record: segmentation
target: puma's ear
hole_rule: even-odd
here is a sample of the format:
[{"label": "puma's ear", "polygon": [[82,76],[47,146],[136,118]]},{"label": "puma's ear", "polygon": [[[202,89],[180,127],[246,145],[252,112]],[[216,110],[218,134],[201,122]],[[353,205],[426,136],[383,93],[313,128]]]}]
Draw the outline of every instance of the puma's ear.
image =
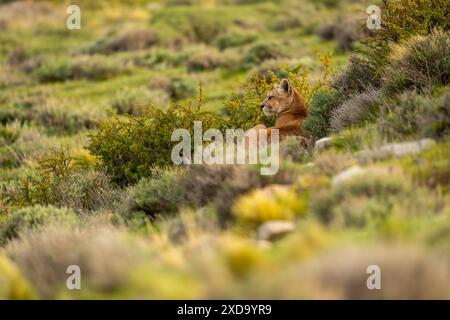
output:
[{"label": "puma's ear", "polygon": [[291,87],[290,83],[288,79],[282,79],[279,86],[282,90],[284,92],[288,94],[292,93],[291,92]]}]

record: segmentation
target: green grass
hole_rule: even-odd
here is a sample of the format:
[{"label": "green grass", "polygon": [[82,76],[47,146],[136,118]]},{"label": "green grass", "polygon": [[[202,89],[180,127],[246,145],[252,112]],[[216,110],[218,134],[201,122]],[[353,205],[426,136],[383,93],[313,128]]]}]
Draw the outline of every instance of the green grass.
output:
[{"label": "green grass", "polygon": [[[60,1],[35,1],[0,5],[0,19],[7,23],[0,36],[0,298],[101,298],[197,299],[364,298],[449,298],[450,268],[450,150],[448,128],[430,136],[421,130],[405,133],[395,127],[433,128],[438,118],[440,126],[449,128],[448,107],[448,76],[443,70],[439,82],[410,94],[419,111],[408,116],[398,110],[409,107],[397,93],[383,90],[391,79],[370,82],[381,92],[379,113],[375,111],[368,122],[346,115],[345,129],[330,130],[330,114],[352,98],[353,91],[335,93],[331,87],[312,98],[306,127],[314,139],[330,135],[335,141],[322,152],[303,147],[298,141],[290,140],[277,176],[264,177],[252,166],[202,166],[154,169],[151,159],[168,158],[167,142],[159,137],[186,118],[168,113],[159,113],[161,123],[131,127],[138,136],[127,135],[116,126],[96,127],[97,120],[124,121],[124,115],[114,115],[115,102],[143,101],[161,95],[166,104],[185,105],[197,101],[199,84],[202,90],[202,109],[212,113],[206,118],[223,120],[226,104],[254,72],[279,63],[302,64],[311,69],[311,80],[319,80],[322,65],[313,52],[332,55],[331,63],[342,85],[359,85],[356,94],[366,94],[371,75],[365,60],[354,64],[343,74],[354,51],[340,52],[336,40],[324,40],[317,35],[321,27],[342,17],[354,18],[367,7],[359,1],[314,0],[249,1],[243,0],[192,0],[193,5],[176,5],[176,0],[159,1],[133,0],[95,1],[81,0],[82,30],[65,29],[65,8]],[[360,160],[356,152],[369,149],[374,151],[390,141],[401,142],[431,136],[437,143],[421,153],[398,158]],[[258,227],[272,219],[293,221],[295,230],[272,244],[258,239]],[[380,264],[385,275],[394,277],[395,289],[387,281],[381,292],[355,290],[359,282],[364,289],[367,264]],[[144,30],[154,32],[159,39],[142,50],[128,51],[130,39],[116,39],[123,30]],[[67,264],[80,264],[83,274],[83,290],[77,292],[64,289]],[[197,50],[226,62],[204,70],[189,65],[189,57]],[[333,176],[357,164],[365,172],[337,186],[332,184]],[[398,53],[396,63],[413,75],[421,68]],[[87,50],[106,42],[117,41],[114,51],[94,55]],[[276,61],[263,60],[253,48],[275,48]],[[115,181],[110,170],[119,168],[122,176],[133,176],[129,181]],[[88,152],[94,141],[108,161]],[[87,70],[71,65],[81,58],[94,66]],[[174,79],[181,79],[181,92],[171,95]],[[410,55],[427,59],[426,52],[410,48]],[[433,52],[445,61],[447,53],[436,46]],[[394,74],[396,65],[387,60],[388,71]],[[111,71],[103,78],[103,64]],[[156,109],[168,110],[167,105],[157,105]],[[361,103],[352,106],[361,111]],[[400,89],[410,91],[413,87],[407,86]],[[140,180],[142,169],[147,177]],[[396,25],[395,16],[388,21]],[[402,43],[396,43],[401,54]]]}]

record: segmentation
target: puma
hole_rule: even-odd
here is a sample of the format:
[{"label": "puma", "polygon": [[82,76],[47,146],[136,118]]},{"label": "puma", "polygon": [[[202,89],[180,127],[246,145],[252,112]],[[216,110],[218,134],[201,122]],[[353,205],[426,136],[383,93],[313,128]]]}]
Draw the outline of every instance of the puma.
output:
[{"label": "puma", "polygon": [[289,136],[299,136],[307,142],[300,127],[300,124],[307,116],[308,111],[306,107],[303,99],[299,93],[293,88],[288,79],[282,79],[277,87],[268,92],[261,104],[262,110],[266,116],[276,115],[276,121],[275,126],[267,128],[266,126],[261,124],[254,127],[249,130],[256,130],[258,137],[262,129],[263,130],[267,131],[267,136],[270,140],[271,130],[275,129],[279,129],[279,137],[280,141]]}]

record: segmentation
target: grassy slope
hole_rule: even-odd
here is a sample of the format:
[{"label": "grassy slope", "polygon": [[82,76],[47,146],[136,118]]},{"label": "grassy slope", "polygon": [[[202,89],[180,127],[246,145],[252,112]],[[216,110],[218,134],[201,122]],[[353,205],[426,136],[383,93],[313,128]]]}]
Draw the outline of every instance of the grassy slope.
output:
[{"label": "grassy slope", "polygon": [[[328,186],[333,175],[355,163],[345,143],[371,134],[370,127],[343,131],[344,146],[313,155],[314,167],[303,163],[286,163],[299,178],[296,184],[313,190],[311,205],[314,213],[331,212],[340,218],[335,224],[328,224],[304,210],[294,232],[272,246],[255,241],[255,228],[242,221],[227,230],[219,230],[207,215],[185,208],[176,219],[164,218],[139,229],[111,226],[112,211],[121,210],[129,204],[124,200],[113,209],[100,210],[80,228],[50,227],[44,232],[30,231],[4,250],[37,289],[39,296],[64,298],[68,297],[211,298],[349,298],[449,297],[444,281],[448,279],[449,215],[448,189],[431,189],[421,179],[423,170],[433,171],[437,165],[445,176],[449,146],[445,141],[417,156],[373,162],[365,166],[379,170],[381,188],[368,177],[362,185],[351,186],[357,195],[343,193]],[[5,118],[23,119],[21,125],[6,119],[1,128],[24,136],[12,145],[1,140],[0,179],[6,189],[35,166],[36,161],[52,147],[67,146],[75,153],[88,144],[86,121],[106,119],[116,98],[131,88],[140,88],[147,93],[150,81],[161,76],[184,77],[194,89],[199,81],[202,85],[205,109],[219,112],[230,93],[258,67],[258,63],[245,68],[237,66],[191,72],[187,70],[184,53],[209,50],[216,46],[216,39],[202,45],[191,39],[189,15],[199,11],[214,22],[224,25],[222,32],[256,35],[252,43],[277,43],[289,61],[301,62],[315,68],[312,49],[335,53],[333,62],[338,69],[347,64],[347,54],[338,51],[335,42],[322,40],[315,33],[320,26],[334,17],[361,9],[361,3],[345,1],[341,6],[326,7],[322,2],[285,0],[280,2],[256,1],[246,4],[221,5],[219,1],[204,1],[191,7],[166,5],[160,1],[92,2],[82,0],[82,30],[67,31],[64,27],[64,6],[51,2],[49,12],[36,10],[32,20],[26,4],[16,9],[16,18],[7,20],[7,29],[0,31],[0,113]],[[160,43],[149,49],[100,55],[100,59],[125,70],[101,80],[80,79],[71,81],[43,82],[38,80],[35,70],[26,71],[8,61],[19,47],[26,53],[25,62],[41,57],[51,66],[59,59],[71,59],[80,55],[80,49],[88,47],[112,30],[125,28],[151,28],[161,35]],[[87,274],[84,290],[76,294],[60,288],[65,275],[63,270],[72,257],[66,253],[72,251]],[[385,292],[364,291],[366,275],[365,268],[374,262],[383,266]],[[151,66],[131,62],[153,54],[164,49],[166,56],[182,62],[162,63]],[[293,16],[299,19],[302,26],[280,31],[270,28],[275,22]],[[187,229],[188,236],[182,245],[174,245],[171,239],[180,221]],[[8,222],[12,211],[6,195],[2,196],[0,221]],[[227,50],[230,56],[244,57],[251,43]],[[52,113],[69,114],[59,121],[35,111],[50,107]],[[364,138],[357,143],[357,150],[374,144],[373,140]],[[69,129],[64,125],[69,119],[84,119]],[[264,209],[249,207],[248,212],[265,215]],[[274,209],[273,217],[283,216],[285,207]],[[415,275],[417,284],[412,290],[407,276]],[[31,103],[33,112],[30,117],[22,104]],[[45,275],[52,267],[56,276],[48,280]],[[64,239],[71,239],[60,247],[53,245]],[[236,20],[246,21],[249,26],[242,27]],[[323,178],[325,187],[314,184]],[[194,90],[186,100],[196,99]],[[11,164],[9,159],[15,156],[20,159]],[[58,261],[47,261],[56,254]],[[428,165],[424,168],[420,164],[422,160]],[[399,191],[391,197],[391,190]]]}]

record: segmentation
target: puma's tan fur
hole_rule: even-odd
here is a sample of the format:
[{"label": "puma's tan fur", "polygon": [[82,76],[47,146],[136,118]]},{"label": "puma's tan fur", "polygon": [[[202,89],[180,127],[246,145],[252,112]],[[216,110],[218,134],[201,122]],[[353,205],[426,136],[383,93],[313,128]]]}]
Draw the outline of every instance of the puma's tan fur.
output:
[{"label": "puma's tan fur", "polygon": [[275,126],[268,128],[263,125],[258,125],[252,128],[257,131],[259,137],[260,130],[266,130],[268,138],[270,139],[272,129],[279,129],[279,139],[281,141],[288,136],[298,136],[303,137],[303,133],[299,125],[307,116],[307,109],[303,99],[299,93],[292,87],[287,79],[283,79],[277,87],[268,92],[261,104],[261,107],[263,111],[267,116],[276,115],[276,121]]}]

